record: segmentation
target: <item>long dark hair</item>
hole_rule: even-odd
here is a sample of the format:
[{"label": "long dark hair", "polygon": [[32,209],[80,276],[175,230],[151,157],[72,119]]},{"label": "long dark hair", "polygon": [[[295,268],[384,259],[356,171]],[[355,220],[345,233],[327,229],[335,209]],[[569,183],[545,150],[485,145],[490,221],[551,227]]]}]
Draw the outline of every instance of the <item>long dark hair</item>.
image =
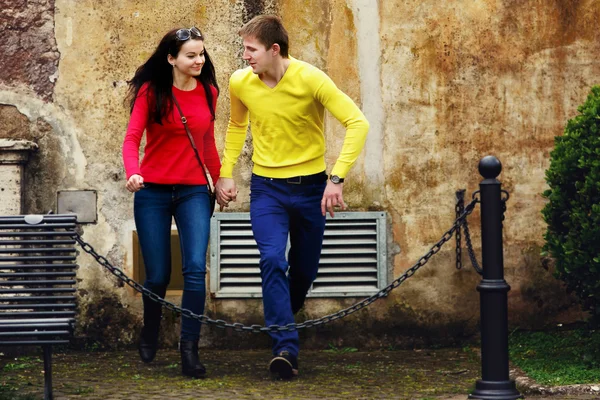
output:
[{"label": "long dark hair", "polygon": [[[129,87],[127,100],[132,111],[140,89],[147,82],[149,86],[146,95],[153,110],[149,112],[149,120],[160,124],[173,110],[172,92],[173,78],[172,66],[167,59],[168,54],[176,58],[185,41],[177,39],[176,33],[179,27],[168,32],[162,39],[154,52],[146,62],[137,69],[134,76],[128,83]],[[213,120],[215,119],[215,110],[213,104],[213,93],[210,86],[216,87],[218,97],[219,91],[214,66],[205,48],[204,52],[205,61],[200,74],[196,79],[202,84]],[[195,40],[192,36],[189,40]],[[150,96],[154,95],[152,101]]]}]

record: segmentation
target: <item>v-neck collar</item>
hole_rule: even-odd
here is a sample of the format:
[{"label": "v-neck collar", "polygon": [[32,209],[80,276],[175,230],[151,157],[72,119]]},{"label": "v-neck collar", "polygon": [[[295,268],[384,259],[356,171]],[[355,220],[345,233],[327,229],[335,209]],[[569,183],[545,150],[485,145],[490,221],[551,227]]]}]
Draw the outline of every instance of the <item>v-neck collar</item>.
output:
[{"label": "v-neck collar", "polygon": [[294,68],[297,61],[297,60],[290,56],[289,58],[290,62],[290,63],[287,68],[282,77],[277,83],[274,87],[272,87],[268,86],[265,82],[260,79],[259,75],[255,75],[257,80],[258,79],[265,89],[266,89],[273,92],[277,90],[282,84],[282,83],[290,73],[290,69],[294,66]]}]

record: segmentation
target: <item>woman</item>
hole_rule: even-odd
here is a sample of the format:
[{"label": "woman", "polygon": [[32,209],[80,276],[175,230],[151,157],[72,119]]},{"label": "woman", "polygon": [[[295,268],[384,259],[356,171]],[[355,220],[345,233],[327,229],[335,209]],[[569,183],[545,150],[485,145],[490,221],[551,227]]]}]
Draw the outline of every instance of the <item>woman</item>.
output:
[{"label": "woman", "polygon": [[[172,216],[175,220],[180,240],[184,284],[182,307],[203,315],[205,300],[206,255],[209,235],[210,203],[206,177],[193,149],[178,109],[179,104],[200,156],[215,183],[219,176],[220,162],[214,139],[214,126],[216,102],[219,92],[213,65],[204,47],[204,37],[196,27],[171,30],[165,35],[150,58],[138,68],[129,85],[129,98],[131,115],[123,146],[123,156],[127,179],[126,188],[134,195],[134,217],[145,266],[146,278],[144,286],[160,297],[165,296],[171,273],[170,237]],[[180,347],[183,374],[195,378],[203,377],[206,371],[198,357],[198,343],[201,324],[196,320],[182,317]],[[143,362],[151,362],[156,355],[162,307],[144,295],[144,322],[139,345],[139,353]],[[139,145],[145,130],[146,138],[143,161],[139,165]]]}]

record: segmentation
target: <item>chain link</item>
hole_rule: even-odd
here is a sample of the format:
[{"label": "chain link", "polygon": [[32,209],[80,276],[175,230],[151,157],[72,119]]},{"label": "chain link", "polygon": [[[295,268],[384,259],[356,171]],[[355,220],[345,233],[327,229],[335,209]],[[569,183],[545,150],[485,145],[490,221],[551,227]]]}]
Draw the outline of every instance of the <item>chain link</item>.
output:
[{"label": "chain link", "polygon": [[506,197],[504,198],[502,198],[502,220],[503,222],[505,218],[505,214],[507,210],[507,203],[510,197],[510,196],[509,192],[505,190],[501,190],[502,193],[506,195]]},{"label": "chain link", "polygon": [[[456,236],[456,267],[458,270],[462,269],[462,253],[461,230],[464,230],[464,234],[468,253],[473,268],[481,275],[483,272],[478,262],[473,248],[467,218],[462,225],[462,229],[459,227],[455,234]],[[456,209],[457,217],[462,214],[464,207],[464,197],[466,190],[462,189],[456,192],[456,196],[457,200],[456,205]],[[473,195],[473,201],[477,202],[481,201],[476,196],[480,191],[476,191]]]},{"label": "chain link", "polygon": [[[456,269],[458,270],[462,269],[462,256],[461,233],[461,229],[459,229],[455,232],[456,248],[455,252],[456,254]],[[461,189],[456,192],[456,203],[455,207],[456,219],[463,213],[464,209],[464,196],[467,189]]]},{"label": "chain link", "polygon": [[476,271],[478,273],[481,275],[483,271],[479,264],[474,251],[470,235],[469,226],[468,228],[468,223],[465,219],[465,222],[462,227],[464,231],[466,241],[467,249],[471,263],[473,267]]},{"label": "chain link", "polygon": [[379,299],[385,297],[393,290],[415,274],[417,270],[424,266],[442,247],[448,241],[459,231],[461,226],[465,224],[467,216],[473,212],[478,200],[473,200],[465,207],[463,212],[458,216],[449,230],[445,232],[441,239],[431,247],[429,251],[424,255],[411,267],[398,278],[377,293],[349,307],[332,314],[313,320],[308,320],[301,323],[293,323],[283,326],[273,325],[269,326],[253,325],[247,326],[240,323],[228,323],[223,320],[214,320],[205,315],[198,315],[188,309],[184,309],[162,298],[127,276],[118,268],[114,266],[104,257],[98,254],[90,244],[84,241],[79,232],[73,232],[74,239],[79,243],[84,251],[89,254],[101,265],[126,284],[167,309],[204,324],[214,325],[219,328],[230,328],[236,331],[262,332],[292,331],[322,325],[350,315],[368,306]]},{"label": "chain link", "polygon": [[[462,228],[464,232],[465,239],[468,252],[471,263],[476,272],[482,275],[483,270],[477,260],[472,243],[467,219],[465,218]],[[462,257],[460,227],[456,233],[456,269],[462,269]],[[457,200],[456,208],[457,216],[460,215],[464,202],[464,196],[465,190],[463,189],[456,192]],[[509,193],[505,190],[500,190],[506,196],[501,199],[502,203],[502,221],[504,221],[507,208],[507,202],[510,197]],[[473,201],[480,202],[478,196],[480,193],[479,189],[473,193],[472,197]]]}]

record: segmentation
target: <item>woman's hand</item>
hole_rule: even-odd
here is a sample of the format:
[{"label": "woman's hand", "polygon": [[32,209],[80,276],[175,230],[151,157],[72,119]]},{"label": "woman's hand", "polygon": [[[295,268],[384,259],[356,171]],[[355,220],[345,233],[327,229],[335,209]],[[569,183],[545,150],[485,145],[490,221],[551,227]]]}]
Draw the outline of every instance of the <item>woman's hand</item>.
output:
[{"label": "woman's hand", "polygon": [[237,194],[237,190],[235,182],[232,178],[219,178],[217,182],[215,187],[216,197],[217,202],[220,206],[220,211],[223,211],[223,207],[228,207],[230,201],[236,201]]},{"label": "woman's hand", "polygon": [[126,184],[126,189],[131,192],[134,193],[138,191],[144,187],[144,180],[142,176],[137,174],[133,174],[128,180]]}]

